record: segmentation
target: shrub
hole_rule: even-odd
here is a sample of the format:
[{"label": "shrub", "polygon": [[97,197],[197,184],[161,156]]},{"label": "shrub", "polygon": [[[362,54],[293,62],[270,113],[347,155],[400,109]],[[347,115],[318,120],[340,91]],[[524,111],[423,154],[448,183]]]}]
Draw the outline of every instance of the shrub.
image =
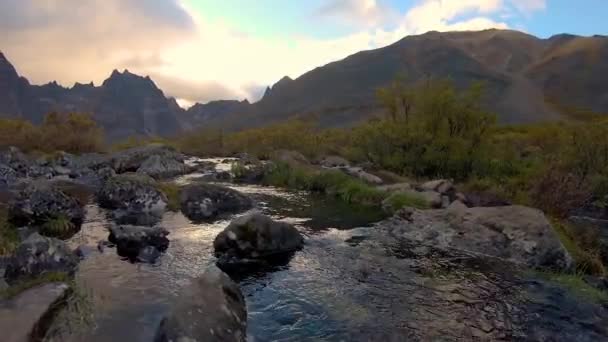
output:
[{"label": "shrub", "polygon": [[47,236],[63,238],[64,237],[68,237],[74,231],[75,227],[74,223],[66,216],[61,215],[55,218],[50,219],[43,224],[40,228],[40,233]]},{"label": "shrub", "polygon": [[19,243],[19,237],[14,227],[9,223],[7,209],[4,207],[0,207],[0,256],[4,255],[8,255],[12,253],[17,247]]},{"label": "shrub", "polygon": [[410,207],[418,209],[427,209],[431,208],[430,204],[423,198],[414,194],[406,193],[402,192],[398,192],[390,195],[386,200],[385,207],[390,209],[393,213],[405,207]]},{"label": "shrub", "polygon": [[164,193],[168,200],[167,208],[171,211],[176,212],[180,210],[180,199],[181,187],[175,183],[169,182],[162,182],[157,184],[157,188],[163,193]]}]

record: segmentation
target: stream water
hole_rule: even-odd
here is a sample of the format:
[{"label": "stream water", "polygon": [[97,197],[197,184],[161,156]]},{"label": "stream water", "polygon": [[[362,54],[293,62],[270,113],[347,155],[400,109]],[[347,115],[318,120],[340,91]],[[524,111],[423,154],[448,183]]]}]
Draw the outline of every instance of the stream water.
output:
[{"label": "stream water", "polygon": [[[73,326],[74,317],[66,317],[53,328],[52,341],[152,341],[156,329],[172,300],[191,279],[200,275],[214,261],[212,244],[215,236],[229,224],[229,219],[209,224],[193,224],[180,213],[167,213],[160,225],[170,231],[170,247],[155,264],[134,264],[120,258],[112,248],[97,252],[98,242],[107,239],[110,222],[106,217],[106,212],[95,205],[88,205],[86,220],[80,232],[69,241],[72,247],[84,246],[91,253],[81,263],[76,277],[79,290],[85,296],[76,315],[88,317],[86,324]],[[335,271],[320,266],[322,258],[328,257],[325,253],[320,254],[314,249],[306,248],[294,256],[289,265],[245,277],[240,283],[247,302],[249,317],[249,341],[300,340],[316,337],[332,337],[340,325],[332,322],[338,318],[332,316],[338,309],[325,307],[331,302],[340,306],[340,292],[353,290],[355,285],[343,282]],[[291,222],[311,241],[340,236],[339,230],[368,225],[383,218],[377,210],[348,206],[341,202],[298,192],[291,192],[263,186],[224,184],[251,196],[257,204],[256,209],[279,220]],[[195,174],[180,178],[175,181],[184,184],[201,175]]]}]

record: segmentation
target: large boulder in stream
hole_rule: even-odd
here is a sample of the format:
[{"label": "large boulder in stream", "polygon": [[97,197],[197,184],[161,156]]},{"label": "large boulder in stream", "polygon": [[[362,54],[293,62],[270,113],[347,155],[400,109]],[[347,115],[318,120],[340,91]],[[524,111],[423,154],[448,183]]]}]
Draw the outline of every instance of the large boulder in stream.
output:
[{"label": "large boulder in stream", "polygon": [[205,342],[246,342],[247,317],[246,304],[243,296],[237,284],[232,281],[229,277],[216,267],[212,266],[200,277],[196,279],[180,293],[176,300],[172,302],[170,313],[160,322],[154,342],[196,341]]},{"label": "large boulder in stream", "polygon": [[78,265],[79,259],[74,252],[69,249],[67,245],[63,241],[52,238],[44,237],[36,233],[28,237],[25,241],[20,244],[6,265],[5,278],[8,284],[13,284],[23,280],[33,279],[47,273],[52,273],[56,272],[72,274]]},{"label": "large boulder in stream", "polygon": [[251,208],[253,204],[250,198],[233,189],[217,185],[201,183],[187,185],[180,191],[180,199],[181,209],[185,216],[191,220],[199,222],[213,220],[224,215],[237,213]]},{"label": "large boulder in stream", "polygon": [[445,210],[428,210],[422,211],[406,209],[410,211],[405,220],[399,211],[395,217],[379,224],[381,226],[388,226],[394,235],[419,244],[423,246],[433,246],[437,248],[448,249],[453,248],[508,260],[534,268],[558,271],[566,271],[572,268],[572,258],[564,247],[549,221],[540,210],[521,206],[492,207],[484,208],[467,208],[463,205],[453,205]]},{"label": "large boulder in stream", "polygon": [[148,160],[152,156],[159,156],[162,161],[171,160],[184,164],[184,156],[171,147],[161,144],[150,144],[145,146],[137,147],[114,153],[109,158],[111,167],[118,173],[137,172],[146,161],[149,164],[145,168],[149,168],[152,162]]},{"label": "large boulder in stream", "polygon": [[65,299],[70,293],[70,287],[64,283],[48,283],[27,290],[19,294],[15,297],[11,299],[0,303],[0,328],[3,342],[17,342],[40,341],[44,340],[45,335],[48,329],[52,324],[56,312],[59,310],[67,303]]},{"label": "large boulder in stream", "polygon": [[304,238],[292,224],[275,221],[269,217],[259,213],[253,213],[235,219],[214,239],[214,246],[215,254],[218,259],[217,265],[225,271],[230,271],[250,265],[255,266],[282,259],[292,253],[303,247]]},{"label": "large boulder in stream", "polygon": [[15,225],[22,226],[30,225],[42,228],[43,231],[52,236],[69,237],[79,230],[86,214],[83,207],[83,203],[74,196],[70,194],[57,183],[42,181],[38,181],[30,184],[21,191],[9,203],[9,218]]},{"label": "large boulder in stream", "polygon": [[137,173],[144,174],[157,179],[163,179],[181,175],[188,173],[193,169],[180,160],[174,158],[158,155],[152,155],[145,160],[137,170]]},{"label": "large boulder in stream", "polygon": [[111,209],[113,218],[118,224],[149,225],[153,225],[159,221],[164,213],[167,206],[167,198],[156,186],[154,180],[144,175],[130,174],[119,175],[108,180],[99,191],[97,196],[99,204],[102,208]]},{"label": "large boulder in stream", "polygon": [[148,262],[152,263],[160,256],[160,252],[164,251],[168,248],[169,242],[167,236],[169,232],[163,228],[159,227],[120,226],[114,226],[110,228],[110,235],[108,239],[111,243],[115,244],[117,248],[117,252],[120,256],[128,258],[133,261]]}]

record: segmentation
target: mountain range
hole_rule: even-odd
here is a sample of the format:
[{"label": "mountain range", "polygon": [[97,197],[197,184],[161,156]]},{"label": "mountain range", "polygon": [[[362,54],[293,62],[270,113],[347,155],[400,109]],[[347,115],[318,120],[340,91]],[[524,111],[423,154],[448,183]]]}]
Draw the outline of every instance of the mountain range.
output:
[{"label": "mountain range", "polygon": [[375,98],[376,90],[402,75],[409,83],[430,77],[450,77],[458,87],[464,87],[475,81],[483,81],[486,86],[485,107],[497,114],[500,122],[511,124],[556,120],[564,117],[564,108],[577,108],[600,113],[608,113],[608,36],[586,37],[564,34],[543,39],[519,31],[493,30],[442,33],[434,32],[408,37],[384,48],[361,52],[310,71],[295,79],[284,77],[266,91],[259,102],[225,100],[195,105],[187,110],[180,108],[175,99],[166,97],[150,78],[116,70],[99,86],[78,83],[68,89],[53,82],[43,85],[33,85],[18,73],[4,55],[0,52],[0,117],[23,118],[39,124],[46,113],[74,111],[92,113],[94,119],[104,127],[109,139],[120,139],[135,135],[168,135],[198,127],[219,127],[232,130],[267,124],[295,117],[313,117],[324,127],[348,126],[382,113]]}]

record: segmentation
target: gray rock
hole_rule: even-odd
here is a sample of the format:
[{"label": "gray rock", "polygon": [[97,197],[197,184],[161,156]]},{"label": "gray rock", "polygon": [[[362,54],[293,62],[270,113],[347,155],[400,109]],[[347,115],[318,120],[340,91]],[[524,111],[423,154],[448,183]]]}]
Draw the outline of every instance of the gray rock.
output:
[{"label": "gray rock", "polygon": [[431,181],[424,183],[419,187],[423,191],[434,191],[439,193],[442,195],[446,195],[452,193],[454,189],[453,183],[451,181],[441,179],[443,180],[437,180]]},{"label": "gray rock", "polygon": [[351,166],[350,162],[344,158],[343,158],[339,156],[326,156],[321,160],[320,165],[327,168],[346,168]]},{"label": "gray rock", "polygon": [[56,234],[64,239],[79,231],[85,216],[85,211],[81,202],[76,198],[63,191],[56,183],[44,181],[38,181],[29,184],[24,190],[20,191],[16,197],[10,200],[9,205],[9,219],[18,226],[34,225],[35,226],[42,226],[50,221],[61,219],[67,219],[71,224],[62,228],[60,232],[47,232],[50,234]]},{"label": "gray rock", "polygon": [[16,171],[19,177],[26,177],[28,169],[32,163],[18,148],[12,146],[0,151],[0,164],[4,165]]},{"label": "gray rock", "polygon": [[218,259],[218,266],[227,271],[244,263],[249,264],[258,262],[263,263],[274,257],[281,257],[296,251],[302,247],[304,239],[300,233],[293,225],[283,222],[274,221],[270,218],[259,213],[253,213],[235,219],[214,239],[214,248],[215,254]]},{"label": "gray rock", "polygon": [[458,204],[459,208],[454,207],[447,210],[438,210],[416,211],[412,216],[412,221],[402,220],[396,217],[379,224],[389,226],[392,231],[402,238],[427,246],[432,246],[443,249],[450,248],[487,255],[504,259],[531,267],[559,271],[571,270],[572,264],[572,258],[561,243],[550,223],[541,211],[521,206],[516,206],[485,208],[462,208]]},{"label": "gray rock", "polygon": [[191,168],[186,165],[183,161],[170,157],[158,155],[152,155],[141,164],[137,171],[139,173],[147,175],[156,179],[163,179],[185,174],[190,172]]},{"label": "gray rock", "polygon": [[397,183],[396,184],[382,185],[377,187],[377,189],[386,192],[398,192],[414,190],[413,189],[410,183]]},{"label": "gray rock", "polygon": [[161,220],[167,206],[167,199],[165,195],[157,189],[152,179],[143,175],[129,175],[118,175],[108,180],[102,187],[98,193],[97,198],[101,207],[113,210],[112,216],[115,221],[120,224],[148,225],[152,225]]},{"label": "gray rock", "polygon": [[234,156],[240,161],[238,162],[242,163],[244,165],[251,165],[258,164],[260,161],[257,157],[251,154],[247,153],[239,153]]},{"label": "gray rock", "polygon": [[10,187],[16,183],[18,176],[17,172],[13,169],[7,165],[3,164],[0,164],[0,189]]},{"label": "gray rock", "polygon": [[187,341],[224,342],[246,342],[247,314],[245,300],[238,286],[229,277],[216,267],[211,267],[199,278],[193,280],[192,284],[184,289],[173,303],[169,314],[161,322],[155,338],[155,342]]},{"label": "gray rock", "polygon": [[356,167],[344,167],[346,168],[341,168],[345,173],[349,175],[359,179],[370,184],[379,185],[383,183],[383,182],[381,178],[367,172],[362,169],[364,168]]},{"label": "gray rock", "polygon": [[241,212],[252,207],[252,203],[251,199],[237,191],[223,186],[202,183],[189,185],[183,188],[180,193],[180,199],[181,209],[185,216],[194,221],[202,221],[213,220],[223,215]]},{"label": "gray rock", "polygon": [[[154,262],[160,256],[160,252],[166,250],[169,244],[168,236],[169,232],[163,228],[157,227],[121,226],[114,226],[110,228],[110,235],[108,239],[110,242],[116,245],[117,252],[120,256],[128,258],[133,261],[138,260],[144,262]],[[149,247],[153,247],[156,251],[151,250]]]},{"label": "gray rock", "polygon": [[118,173],[136,172],[151,156],[159,156],[164,160],[171,159],[183,163],[184,161],[184,156],[170,147],[162,144],[151,144],[146,146],[132,148],[130,149],[114,153],[109,158],[111,167]]},{"label": "gray rock", "polygon": [[66,302],[65,300],[70,292],[70,288],[67,284],[61,283],[49,283],[25,291],[10,300],[0,304],[0,328],[3,342],[18,342],[41,341],[44,337],[47,330],[51,325],[55,314]]},{"label": "gray rock", "polygon": [[72,252],[64,242],[60,240],[52,238],[44,237],[36,233],[34,233],[19,245],[6,266],[5,277],[7,283],[12,284],[16,283],[22,280],[32,279],[49,272],[63,272],[69,274],[73,273],[78,264],[79,260],[76,254]]}]

